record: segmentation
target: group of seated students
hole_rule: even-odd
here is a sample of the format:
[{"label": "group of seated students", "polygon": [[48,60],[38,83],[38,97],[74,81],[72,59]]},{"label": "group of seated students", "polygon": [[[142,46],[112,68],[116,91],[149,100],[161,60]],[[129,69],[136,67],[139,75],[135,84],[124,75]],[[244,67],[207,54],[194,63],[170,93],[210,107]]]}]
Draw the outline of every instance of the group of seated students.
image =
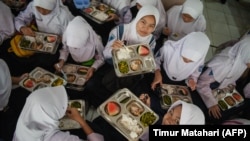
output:
[{"label": "group of seated students", "polygon": [[[118,12],[110,14],[108,19],[102,24],[94,22],[88,17],[84,16],[71,0],[33,0],[25,4],[25,8],[14,15],[9,6],[0,1],[0,16],[1,20],[0,31],[0,131],[0,141],[30,141],[39,140],[48,141],[65,140],[76,141],[80,140],[101,141],[128,140],[100,116],[91,121],[82,118],[77,109],[68,107],[68,99],[83,99],[91,106],[97,108],[118,90],[123,88],[127,88],[149,107],[160,116],[156,124],[169,125],[203,125],[210,124],[214,125],[235,123],[235,119],[240,124],[249,124],[250,115],[248,111],[250,107],[250,81],[249,77],[250,59],[250,34],[234,41],[221,45],[219,50],[210,61],[204,62],[210,46],[210,40],[206,34],[206,21],[203,15],[203,2],[198,0],[187,0],[181,5],[175,5],[166,11],[161,0],[102,0],[101,2],[113,7]],[[53,73],[60,71],[66,63],[70,63],[89,67],[85,77],[86,83],[83,91],[78,91],[60,86],[43,88],[30,92],[21,87],[13,87],[30,74],[27,74],[38,66]],[[123,77],[118,77],[113,66],[112,51],[136,44],[147,44],[153,54],[156,67],[153,72]],[[35,36],[35,31],[59,35],[60,44],[55,54],[35,53],[27,57],[21,57],[8,50],[16,44],[12,44],[13,40],[19,35]],[[178,99],[167,109],[162,109],[157,89],[164,84],[187,86],[191,94],[192,104]],[[221,109],[214,94],[214,90],[222,90],[228,87],[237,90],[245,100],[241,105],[225,110]],[[61,131],[58,127],[59,121],[65,114],[79,123],[82,129],[76,130]],[[143,141],[148,140],[148,131],[139,138]],[[37,30],[33,29],[34,24]]]}]

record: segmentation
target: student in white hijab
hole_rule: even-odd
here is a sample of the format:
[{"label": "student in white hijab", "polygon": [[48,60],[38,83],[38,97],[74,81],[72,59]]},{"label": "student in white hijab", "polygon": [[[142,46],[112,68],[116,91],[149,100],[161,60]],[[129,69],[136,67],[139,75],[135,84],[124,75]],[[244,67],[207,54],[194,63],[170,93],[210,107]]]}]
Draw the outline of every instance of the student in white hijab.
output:
[{"label": "student in white hijab", "polygon": [[29,95],[27,99],[24,107],[19,117],[13,139],[13,141],[57,141],[61,140],[74,141],[83,141],[78,136],[72,135],[68,132],[60,131],[59,127],[59,120],[66,114],[72,119],[78,122],[81,126],[83,130],[87,135],[87,141],[104,141],[103,136],[97,133],[93,132],[93,131],[79,113],[76,108],[68,108],[68,97],[64,86],[58,86],[56,87],[48,87],[36,90]]},{"label": "student in white hijab", "polygon": [[166,12],[163,5],[161,0],[136,0],[136,9],[138,9],[133,11],[135,11],[134,14],[136,14],[139,9],[143,6],[146,5],[150,5],[155,6],[159,11],[161,19],[160,17],[159,22],[160,23],[158,23],[156,28],[153,34],[154,34],[156,39],[158,39],[160,36],[164,27],[165,27],[166,23],[166,18],[165,20],[166,14]]},{"label": "student in white hijab", "polygon": [[6,4],[1,1],[0,2],[0,17],[1,21],[0,28],[0,46],[2,45],[3,41],[4,41],[14,35],[15,31],[14,22],[14,17],[10,9]]},{"label": "student in white hijab", "polygon": [[81,65],[84,62],[90,61],[90,60],[94,59],[94,61],[90,66],[86,75],[86,79],[88,80],[93,74],[95,70],[96,70],[104,64],[104,58],[102,53],[104,49],[103,45],[100,38],[95,32],[92,28],[87,22],[86,20],[79,16],[77,16],[70,22],[69,23],[63,35],[63,47],[60,51],[59,63],[55,64],[55,68],[59,71],[67,60],[70,54],[74,62]]},{"label": "student in white hijab", "polygon": [[173,41],[169,40],[165,42],[163,46],[158,52],[155,57],[156,65],[156,69],[154,79],[151,85],[151,88],[154,89],[156,88],[157,84],[168,83],[172,83],[185,81],[188,87],[192,90],[196,90],[196,83],[199,76],[203,68],[206,55],[210,45],[210,41],[206,34],[202,32],[192,32],[187,35],[178,41]]},{"label": "student in white hijab", "polygon": [[64,6],[61,0],[34,0],[29,3],[25,10],[20,12],[16,18],[15,16],[15,26],[17,30],[25,35],[35,36],[34,35],[34,33],[30,27],[28,27],[32,20],[35,20],[36,23],[39,31],[42,32],[57,34],[62,37],[63,32],[65,29],[67,25],[73,18],[73,16],[66,6]]},{"label": "student in white hijab", "polygon": [[101,1],[116,9],[117,11],[118,12],[109,14],[109,19],[108,17],[107,21],[111,21],[113,20],[117,25],[120,24],[129,23],[132,19],[132,15],[130,9],[130,0],[103,0]]},{"label": "student in white hijab", "polygon": [[20,81],[24,78],[28,76],[27,72],[19,77],[17,77],[11,76],[8,66],[4,60],[0,59],[0,111],[4,110],[4,109],[7,105],[9,101],[9,98],[11,94],[12,88],[12,84],[19,84]]},{"label": "student in white hijab", "polygon": [[[191,103],[184,102],[184,101],[179,100],[175,102],[174,102],[165,114],[162,121],[162,125],[205,125],[205,117],[201,109],[197,106]],[[143,141],[149,141],[149,132],[145,132],[141,137],[140,139]]]},{"label": "student in white hijab", "polygon": [[[154,50],[155,46],[155,40],[152,34],[158,24],[160,16],[158,11],[155,7],[148,5],[140,9],[136,17],[131,23],[118,26],[111,31],[109,35],[108,43],[106,45],[103,53],[105,58],[106,59],[110,59],[112,56],[111,51],[114,49],[123,47],[124,43],[126,45],[130,45],[144,43],[149,45],[152,51]],[[153,22],[151,23],[148,22],[145,26],[136,26],[139,24],[144,21],[146,20],[142,19],[149,16],[153,16]],[[120,33],[120,32],[119,28],[123,28],[123,33]],[[147,28],[144,27],[148,26],[147,27]]]},{"label": "student in white hijab", "polygon": [[200,31],[201,32],[205,32],[206,28],[206,20],[203,14],[203,5],[202,1],[198,0],[186,0],[183,5],[174,6],[167,11],[166,16],[166,21],[167,27],[163,30],[163,34],[167,35],[169,40],[178,40],[180,39],[189,33],[194,32]]},{"label": "student in white hijab", "polygon": [[[207,67],[208,67],[201,75],[198,80],[197,85],[197,90],[206,106],[207,107],[209,116],[216,119],[221,120],[219,119],[224,118],[222,112],[219,107],[218,102],[214,96],[212,92],[212,90],[217,88],[222,89],[228,86],[229,85],[236,85],[236,82],[241,76],[247,68],[250,68],[250,37],[249,35],[232,46],[229,46],[221,51],[221,52],[217,54],[208,62]],[[214,86],[213,88],[210,86]],[[215,85],[213,84],[218,83]]]}]

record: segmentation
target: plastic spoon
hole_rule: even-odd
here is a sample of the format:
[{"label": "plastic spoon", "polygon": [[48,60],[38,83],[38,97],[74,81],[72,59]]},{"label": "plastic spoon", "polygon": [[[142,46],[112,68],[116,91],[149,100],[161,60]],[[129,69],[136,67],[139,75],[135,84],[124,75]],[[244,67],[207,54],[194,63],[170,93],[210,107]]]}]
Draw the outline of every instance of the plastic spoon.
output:
[{"label": "plastic spoon", "polygon": [[[64,79],[67,80],[67,76],[63,70],[61,68],[60,71],[63,75]],[[57,67],[60,68],[59,64],[57,64]]]}]

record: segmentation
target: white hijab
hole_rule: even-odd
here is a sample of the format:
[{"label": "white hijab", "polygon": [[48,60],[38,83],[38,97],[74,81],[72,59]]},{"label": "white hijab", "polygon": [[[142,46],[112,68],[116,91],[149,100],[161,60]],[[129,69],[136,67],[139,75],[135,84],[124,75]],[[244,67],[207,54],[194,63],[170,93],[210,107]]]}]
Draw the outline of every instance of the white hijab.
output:
[{"label": "white hijab", "polygon": [[225,48],[222,52],[218,54],[208,63],[208,67],[211,67],[212,69],[215,80],[219,82],[220,84],[219,88],[224,88],[230,84],[232,84],[240,78],[240,77],[247,68],[247,63],[250,63],[250,36],[247,36],[231,47],[229,47]]},{"label": "white hijab", "polygon": [[127,24],[124,25],[124,31],[123,38],[124,36],[127,40],[127,44],[130,45],[142,43],[149,43],[153,35],[151,34],[145,37],[141,37],[137,32],[136,29],[136,25],[139,20],[145,16],[152,15],[155,17],[155,27],[156,27],[159,21],[159,13],[157,9],[154,6],[148,5],[147,6],[143,6],[138,12],[134,20],[131,21],[131,23]]},{"label": "white hijab", "polygon": [[[33,3],[36,19],[36,20],[39,30],[40,31],[44,32],[57,34],[62,35],[62,34],[66,27],[67,23],[73,19],[73,16],[67,7],[64,5],[63,4],[61,0],[34,0]],[[53,10],[47,15],[43,15],[36,10],[35,6],[38,6],[48,10]]]},{"label": "white hijab", "polygon": [[[174,81],[180,81],[184,80],[190,76],[193,72],[198,69],[199,66],[204,64],[204,62],[207,52],[209,48],[210,42],[209,38],[202,32],[192,32],[178,41],[173,41],[169,40],[164,43],[164,45],[160,51],[161,52],[159,53],[164,55],[164,62],[163,67],[170,79]],[[182,57],[188,58],[189,59],[193,61],[193,62],[186,63],[184,62]],[[177,79],[173,79],[174,76]]]},{"label": "white hijab", "polygon": [[1,59],[0,60],[0,111],[3,110],[4,107],[7,106],[11,92],[12,84],[11,77],[8,66],[7,65],[5,61]]},{"label": "white hijab", "polygon": [[186,0],[183,4],[182,15],[183,13],[188,14],[195,19],[197,19],[201,14],[202,16],[203,10],[203,5],[202,1],[198,0]]},{"label": "white hijab", "polygon": [[[166,21],[167,25],[171,31],[172,35],[169,36],[169,39],[174,40],[178,40],[185,36],[189,33],[196,31],[199,31],[204,32],[206,28],[206,21],[204,16],[203,15],[203,3],[199,0],[186,0],[182,6],[175,6],[168,10],[166,14],[167,16]],[[186,13],[191,15],[195,20],[193,22],[185,23],[182,18],[182,13]],[[177,34],[177,38],[176,36]]]},{"label": "white hijab", "polygon": [[14,21],[14,17],[12,13],[10,8],[4,3],[1,0],[0,2],[0,17],[1,21],[0,28],[0,44],[1,46],[2,42],[8,38],[10,38],[15,32]]},{"label": "white hijab", "polygon": [[103,2],[118,10],[119,11],[120,11],[125,7],[129,7],[130,5],[130,0],[103,0]]},{"label": "white hijab", "polygon": [[64,87],[65,86],[59,86],[55,87],[48,87],[39,89],[31,93],[28,97],[22,111],[17,123],[16,129],[14,135],[13,141],[38,141],[49,140],[48,138],[52,136],[53,136],[53,134],[59,131],[58,124],[59,126],[59,119],[63,117],[65,114],[67,107],[68,103],[68,99],[66,91]]},{"label": "white hijab", "polygon": [[[95,54],[95,50],[101,48],[96,46],[103,46],[100,40],[95,32],[92,28],[87,22],[86,20],[79,16],[77,16],[69,23],[63,35],[63,40],[62,42],[68,47],[72,57],[75,61],[81,62],[89,60],[93,58]],[[101,52],[103,51],[98,51]],[[77,60],[80,59],[82,60]]]},{"label": "white hijab", "polygon": [[175,102],[174,102],[168,110],[169,111],[173,108],[179,105],[182,105],[182,109],[181,113],[180,122],[179,124],[182,125],[204,125],[205,123],[205,118],[204,114],[199,107],[193,104],[189,103],[179,100]]},{"label": "white hijab", "polygon": [[160,17],[159,22],[160,23],[158,23],[154,33],[156,34],[157,38],[158,38],[166,24],[166,12],[162,3],[161,0],[136,0],[138,4],[142,5],[140,6],[148,5],[152,5],[156,7],[159,11],[161,19]]}]

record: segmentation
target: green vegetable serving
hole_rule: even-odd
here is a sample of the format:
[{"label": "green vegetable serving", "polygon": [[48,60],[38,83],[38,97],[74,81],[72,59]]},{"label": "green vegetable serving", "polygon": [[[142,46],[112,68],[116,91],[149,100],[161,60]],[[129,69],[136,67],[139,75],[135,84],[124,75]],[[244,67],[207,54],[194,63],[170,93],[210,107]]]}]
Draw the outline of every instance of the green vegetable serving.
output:
[{"label": "green vegetable serving", "polygon": [[144,113],[141,117],[140,120],[143,126],[146,127],[153,124],[155,122],[156,118],[156,116],[154,114],[150,112],[148,112]]},{"label": "green vegetable serving", "polygon": [[77,101],[75,101],[71,103],[71,107],[76,108],[81,108],[81,103]]},{"label": "green vegetable serving", "polygon": [[20,43],[20,46],[23,47],[28,48],[31,42],[30,41],[25,39],[26,38],[23,38]]},{"label": "green vegetable serving", "polygon": [[118,67],[121,73],[124,73],[122,74],[128,73],[129,69],[128,65],[126,61],[121,61],[118,63]]}]

